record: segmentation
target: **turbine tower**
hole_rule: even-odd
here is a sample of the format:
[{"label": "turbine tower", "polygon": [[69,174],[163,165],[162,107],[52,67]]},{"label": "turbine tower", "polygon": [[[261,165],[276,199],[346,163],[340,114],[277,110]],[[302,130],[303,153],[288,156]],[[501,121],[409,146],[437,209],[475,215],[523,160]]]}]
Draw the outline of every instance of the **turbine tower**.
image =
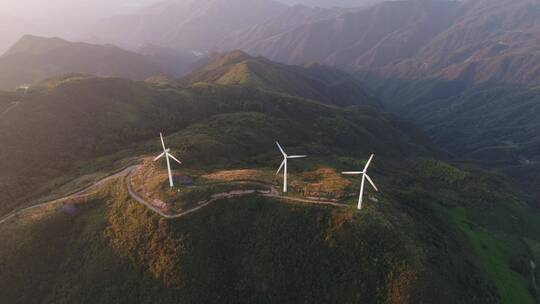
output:
[{"label": "turbine tower", "polygon": [[347,175],[362,175],[362,178],[360,192],[358,206],[358,210],[362,209],[363,195],[365,183],[366,178],[368,181],[378,193],[378,189],[367,173],[368,168],[372,161],[374,157],[374,154],[372,154],[365,166],[363,171],[355,172],[342,172],[342,174]]},{"label": "turbine tower", "polygon": [[294,155],[288,156],[280,145],[279,142],[275,141],[279,149],[282,154],[284,159],[276,173],[277,176],[283,167],[284,171],[284,174],[283,191],[285,194],[287,191],[287,160],[290,159],[294,159],[305,158],[308,156],[306,155]]},{"label": "turbine tower", "polygon": [[156,161],[165,156],[167,165],[169,181],[170,187],[173,188],[174,186],[172,174],[171,169],[170,159],[172,159],[178,163],[178,164],[182,164],[182,162],[177,159],[172,155],[170,154],[170,150],[165,147],[164,141],[162,133],[160,133],[161,142],[163,150],[163,152],[153,160]]}]

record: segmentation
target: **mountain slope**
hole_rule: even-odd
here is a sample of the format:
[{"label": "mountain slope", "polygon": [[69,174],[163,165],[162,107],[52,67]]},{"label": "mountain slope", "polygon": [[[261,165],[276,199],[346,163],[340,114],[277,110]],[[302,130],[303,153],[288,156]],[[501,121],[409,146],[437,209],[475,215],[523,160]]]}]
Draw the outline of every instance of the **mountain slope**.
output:
[{"label": "mountain slope", "polygon": [[423,126],[437,144],[457,156],[471,159],[496,168],[501,168],[510,173],[532,192],[536,194],[538,141],[536,133],[538,123],[536,116],[540,65],[537,49],[540,32],[537,22],[540,10],[537,2],[524,0],[514,1],[499,0],[495,1],[479,1],[461,3],[451,24],[432,39],[413,57],[385,66],[360,70],[356,75],[379,94],[388,109]]},{"label": "mountain slope", "polygon": [[[428,81],[407,81],[385,80],[379,89],[383,100],[388,101],[384,104],[406,119],[414,121],[426,131],[435,144],[461,158],[470,159],[493,168],[500,169],[518,179],[520,186],[524,187],[535,197],[538,193],[537,185],[540,178],[538,167],[538,153],[540,145],[538,112],[540,93],[537,87],[502,85],[497,86],[487,85],[472,88],[460,81],[445,81],[435,79]],[[539,204],[537,198],[533,204]]]},{"label": "mountain slope", "polygon": [[334,9],[326,9],[318,7],[311,7],[303,5],[296,5],[288,8],[279,14],[252,26],[230,33],[217,44],[220,50],[229,51],[240,49],[247,49],[253,44],[261,40],[271,39],[273,36],[278,35],[292,28],[322,20],[334,18],[347,11],[346,9],[332,8]]},{"label": "mountain slope", "polygon": [[[437,143],[454,155],[469,158],[516,173],[523,183],[533,185],[538,179],[537,171],[536,102],[538,94],[536,87],[540,82],[540,59],[538,55],[540,3],[529,0],[505,0],[447,1],[411,0],[382,3],[361,11],[345,13],[339,16],[312,22],[258,39],[250,37],[249,44],[242,47],[249,53],[288,63],[301,63],[315,61],[343,68],[357,76],[381,98],[385,107],[401,117],[423,126]],[[264,28],[258,31],[264,33]]]},{"label": "mountain slope", "polygon": [[34,83],[50,77],[70,73],[92,74],[100,76],[114,76],[135,79],[143,79],[162,72],[160,66],[141,55],[135,54],[110,45],[101,46],[82,43],[73,43],[57,38],[44,38],[32,36],[25,36],[9,49],[6,54],[0,57],[0,88],[11,89],[22,84]]},{"label": "mountain slope", "polygon": [[226,85],[233,85],[252,86],[271,91],[320,101],[324,103],[345,106],[362,104],[380,107],[378,100],[366,91],[362,84],[346,73],[330,67],[314,64],[303,67],[284,65],[273,62],[261,57],[253,58],[240,51],[235,51],[217,57],[209,64],[193,72],[180,81],[185,84],[194,84],[199,82]]},{"label": "mountain slope", "polygon": [[[401,78],[435,77],[450,80],[462,80],[474,84],[486,83],[540,84],[538,49],[538,43],[540,39],[540,27],[537,23],[540,13],[540,7],[537,1],[522,0],[514,1],[502,0],[490,1],[482,0],[466,2],[461,6],[452,24],[433,39],[416,56],[393,67],[387,67],[380,72],[384,75],[390,75]],[[419,76],[418,70],[422,71]]]},{"label": "mountain slope", "polygon": [[[0,233],[0,238],[5,245],[0,250],[0,261],[5,273],[13,273],[10,280],[0,275],[0,285],[6,288],[0,299],[14,303],[59,302],[94,303],[98,298],[100,302],[137,303],[165,303],[176,301],[214,303],[233,302],[239,303],[268,302],[294,303],[306,298],[315,303],[350,302],[363,301],[377,303],[413,303],[424,300],[445,303],[467,303],[471,296],[479,296],[479,303],[493,303],[498,300],[487,288],[474,280],[481,278],[464,259],[454,240],[440,240],[452,254],[435,253],[436,248],[408,238],[402,227],[411,227],[406,219],[400,218],[401,230],[388,220],[398,220],[382,210],[372,210],[369,215],[354,214],[349,211],[288,204],[260,199],[254,197],[221,202],[188,217],[174,220],[163,220],[128,198],[119,184],[112,187],[108,196],[72,206],[73,213],[65,212],[66,208],[43,214],[42,220],[9,227],[10,234]],[[447,272],[443,278],[430,273],[431,269],[423,269],[424,258],[414,254],[421,247],[406,246],[407,241],[432,250],[430,254],[450,262],[465,273],[462,283],[453,280],[453,272]],[[19,285],[25,276],[40,283],[40,288],[7,288]],[[446,283],[444,292],[430,292],[434,282]],[[14,265],[27,265],[22,270]],[[47,247],[44,240],[55,245]]]},{"label": "mountain slope", "polygon": [[[116,152],[135,149],[146,141],[153,138],[162,130],[177,130],[219,114],[242,112],[261,112],[294,121],[315,133],[298,132],[293,138],[306,140],[311,139],[318,141],[328,140],[327,144],[356,147],[362,150],[358,137],[380,148],[386,145],[397,147],[388,152],[405,153],[413,149],[414,143],[409,141],[396,125],[374,110],[358,107],[347,110],[331,107],[294,97],[261,90],[256,87],[219,86],[200,84],[184,89],[167,86],[155,85],[149,82],[132,82],[127,80],[74,76],[52,80],[40,86],[31,88],[19,105],[0,118],[0,138],[4,144],[0,149],[0,182],[5,211],[43,191],[52,184],[62,185],[70,181],[69,177],[80,168],[89,168],[96,170],[126,155],[114,156]],[[267,145],[272,146],[276,138],[267,138]],[[267,148],[258,147],[257,151]]]},{"label": "mountain slope", "polygon": [[262,55],[274,60],[290,63],[300,63],[314,61],[354,70],[364,67],[383,66],[390,63],[405,59],[414,55],[443,29],[447,28],[451,23],[453,15],[458,7],[457,2],[435,1],[396,1],[383,3],[371,8],[355,12],[349,12],[330,19],[318,21],[287,30],[270,38],[264,38],[245,48],[248,53]]},{"label": "mountain slope", "polygon": [[537,1],[531,0],[490,0],[464,1],[407,0],[386,2],[358,12],[348,12],[322,20],[314,20],[305,24],[283,29],[278,34],[275,30],[271,36],[262,34],[273,29],[271,24],[258,29],[259,38],[251,37],[242,45],[242,49],[253,55],[261,55],[276,61],[297,64],[314,61],[336,66],[351,71],[368,72],[378,77],[412,79],[436,77],[451,80],[460,79],[475,84],[486,82],[530,84],[539,84],[540,80],[537,54],[540,29],[536,21],[540,15]]},{"label": "mountain slope", "polygon": [[[526,303],[535,303],[526,287],[532,283],[530,270],[523,270],[519,261],[539,258],[538,254],[529,252],[531,246],[538,243],[538,215],[515,197],[505,181],[478,171],[463,170],[435,160],[388,155],[377,159],[372,175],[383,191],[360,212],[352,209],[291,204],[284,200],[267,200],[255,196],[219,201],[188,216],[170,220],[163,219],[128,197],[123,180],[108,186],[97,196],[52,207],[16,218],[1,230],[0,264],[10,276],[0,275],[0,285],[9,291],[1,295],[6,302],[32,303],[36,301],[88,303],[99,298],[104,304],[113,301],[151,303],[177,301],[216,303],[225,301],[246,303],[274,300],[287,303],[313,297],[313,302],[323,303],[364,301],[378,303],[472,303]],[[289,128],[299,129],[304,123],[273,115],[267,114],[240,113],[217,115],[165,138],[173,151],[180,151],[185,164],[179,171],[228,169],[238,167],[275,165],[275,153],[269,153],[264,141]],[[324,158],[302,166],[294,165],[295,170],[305,170],[311,166],[327,166],[338,169],[361,165],[346,155],[362,156],[357,152],[363,145],[348,147],[341,144],[329,154],[321,148],[334,146],[314,141],[318,138],[331,139],[331,133],[305,139],[303,134],[289,132],[284,142],[306,150],[314,157],[323,154]],[[39,288],[10,288],[29,278],[42,283]],[[390,145],[384,144],[384,150],[395,150]],[[355,204],[357,194],[347,202]],[[101,288],[110,285],[105,294]],[[154,151],[160,144],[153,142]],[[446,286],[442,292],[436,286]],[[144,293],[133,292],[142,288]]]},{"label": "mountain slope", "polygon": [[[79,76],[57,78],[31,88],[21,103],[0,120],[0,182],[4,214],[26,201],[35,202],[47,194],[67,194],[74,186],[87,183],[90,173],[121,167],[115,160],[127,163],[135,157],[154,155],[161,148],[156,135],[163,130],[169,147],[185,162],[174,172],[208,174],[247,168],[274,171],[280,156],[274,142],[277,138],[289,151],[301,151],[311,157],[290,166],[293,175],[322,169],[338,172],[362,167],[370,153],[378,155],[370,173],[383,192],[366,194],[366,209],[355,211],[359,181],[351,178],[351,198],[345,199],[345,207],[335,208],[299,204],[251,196],[217,202],[189,216],[172,220],[163,219],[128,197],[123,179],[104,187],[98,194],[17,216],[0,228],[0,265],[4,271],[0,274],[1,300],[13,303],[43,303],[178,302],[297,302],[305,297],[321,303],[345,302],[404,303],[488,303],[533,303],[531,269],[523,271],[521,261],[537,261],[532,249],[539,240],[538,217],[500,177],[455,167],[433,159],[428,145],[372,107],[356,106],[342,108],[267,90],[263,87],[198,82],[186,88],[135,81]],[[166,176],[158,188],[167,193]],[[13,288],[25,282],[24,288]]]}]

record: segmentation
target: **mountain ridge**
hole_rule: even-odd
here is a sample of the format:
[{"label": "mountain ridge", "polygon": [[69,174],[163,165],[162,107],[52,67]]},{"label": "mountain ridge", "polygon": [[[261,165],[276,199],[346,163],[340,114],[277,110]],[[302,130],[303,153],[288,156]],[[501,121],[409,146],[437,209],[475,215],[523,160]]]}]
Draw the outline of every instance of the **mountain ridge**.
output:
[{"label": "mountain ridge", "polygon": [[364,88],[362,84],[349,74],[328,66],[319,65],[314,63],[303,67],[286,65],[273,62],[263,57],[252,57],[238,50],[220,55],[204,67],[195,70],[180,81],[185,85],[192,85],[199,82],[211,83],[225,85],[235,85],[254,86],[268,90],[316,100],[329,104],[344,106],[358,105],[362,104],[381,108],[380,102]]},{"label": "mountain ridge", "polygon": [[[242,0],[227,1],[219,0],[205,0],[201,1],[165,1],[146,8],[136,13],[130,15],[116,16],[102,21],[92,34],[106,41],[120,44],[129,48],[135,48],[149,43],[186,51],[207,51],[213,47],[215,42],[232,32],[257,23],[284,10],[287,6],[281,3],[270,0],[252,0],[248,1]],[[213,24],[215,20],[221,20],[220,25]]]}]

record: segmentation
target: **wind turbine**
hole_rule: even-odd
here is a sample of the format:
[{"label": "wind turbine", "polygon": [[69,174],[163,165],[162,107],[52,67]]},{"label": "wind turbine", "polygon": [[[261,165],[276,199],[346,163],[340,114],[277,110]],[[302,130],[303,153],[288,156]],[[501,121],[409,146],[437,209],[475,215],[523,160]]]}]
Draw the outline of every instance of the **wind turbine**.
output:
[{"label": "wind turbine", "polygon": [[170,150],[165,147],[164,141],[162,133],[160,133],[161,142],[162,146],[164,152],[162,153],[153,160],[156,161],[165,156],[166,160],[168,172],[170,187],[173,188],[174,186],[172,175],[170,162],[170,158],[177,162],[177,163],[182,164],[182,162],[177,159],[172,155],[170,154]]},{"label": "wind turbine", "polygon": [[287,155],[283,149],[280,145],[276,140],[276,143],[284,158],[284,159],[276,173],[277,176],[283,167],[284,169],[284,173],[283,192],[286,193],[287,191],[287,160],[290,159],[294,159],[305,158],[308,156],[306,155],[290,155],[292,156]]},{"label": "wind turbine", "polygon": [[360,192],[358,206],[358,210],[362,209],[363,195],[365,182],[366,178],[369,182],[378,193],[378,189],[367,173],[368,168],[372,161],[373,160],[374,154],[372,154],[365,166],[363,171],[357,172],[342,172],[342,174],[347,175],[362,175],[362,178]]}]

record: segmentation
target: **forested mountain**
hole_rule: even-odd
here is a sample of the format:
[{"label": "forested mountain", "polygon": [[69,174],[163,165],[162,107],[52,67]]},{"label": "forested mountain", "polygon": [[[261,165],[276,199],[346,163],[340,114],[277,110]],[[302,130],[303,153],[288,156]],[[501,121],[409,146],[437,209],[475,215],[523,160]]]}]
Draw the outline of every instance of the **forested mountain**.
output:
[{"label": "forested mountain", "polygon": [[[215,62],[187,77],[193,82],[185,88],[156,85],[152,82],[133,82],[128,80],[77,75],[54,78],[30,88],[17,105],[2,117],[0,137],[3,143],[0,153],[2,196],[8,201],[23,194],[36,194],[28,188],[39,192],[45,186],[50,185],[50,178],[58,175],[65,170],[70,171],[95,158],[109,155],[139,144],[153,137],[161,130],[177,130],[215,115],[238,112],[282,112],[288,120],[292,117],[310,124],[315,133],[300,133],[309,138],[315,136],[317,128],[331,128],[323,132],[338,132],[332,136],[323,136],[322,140],[338,141],[344,145],[359,145],[361,134],[386,130],[386,134],[368,135],[373,140],[378,137],[381,144],[397,145],[403,147],[394,151],[405,151],[406,142],[400,139],[399,131],[390,131],[394,126],[372,108],[361,109],[352,108],[350,113],[322,105],[316,102],[351,105],[376,105],[378,101],[366,93],[358,82],[352,80],[347,74],[330,69],[314,67],[310,69],[280,65],[261,58],[253,59],[240,52],[234,52],[223,56]],[[357,110],[373,116],[363,127],[355,126],[339,117],[345,116],[355,120],[362,116]],[[258,67],[262,64],[266,68],[252,70],[252,64]],[[23,198],[12,201],[9,205],[14,206]],[[247,64],[250,68],[244,70],[237,68]],[[337,125],[331,126],[333,116]],[[236,81],[249,78],[248,82]],[[286,100],[297,101],[289,104]],[[354,113],[361,115],[354,118]],[[273,140],[268,139],[271,146]]]},{"label": "forested mountain", "polygon": [[[138,161],[136,157],[154,155],[160,149],[156,134],[165,130],[167,144],[184,162],[179,172],[221,172],[238,168],[269,169],[273,176],[278,152],[274,142],[277,138],[290,149],[311,155],[310,159],[293,167],[296,172],[330,172],[363,166],[367,154],[376,153],[378,162],[371,174],[384,192],[371,199],[364,210],[293,203],[254,196],[226,199],[179,219],[165,219],[129,198],[123,177],[90,196],[20,214],[1,225],[0,265],[9,276],[0,275],[0,300],[12,303],[59,302],[95,303],[128,302],[167,303],[173,301],[203,302],[207,303],[269,301],[291,302],[312,297],[314,302],[330,303],[339,298],[342,302],[411,303],[425,302],[452,303],[492,303],[515,301],[534,304],[532,271],[522,265],[535,258],[540,228],[536,216],[502,178],[477,170],[462,169],[434,159],[432,149],[422,136],[371,107],[360,105],[342,108],[268,89],[261,82],[243,85],[199,81],[185,87],[79,75],[56,78],[31,88],[19,104],[0,119],[0,154],[3,213],[41,198],[55,197],[89,183],[100,173]],[[220,57],[222,61],[239,58],[275,64],[237,52]],[[39,288],[14,288],[25,283],[41,282]],[[0,94],[0,106],[13,97],[16,93]],[[358,183],[347,202],[356,204]],[[305,69],[278,65],[279,69],[301,71]]]},{"label": "forested mountain", "polygon": [[[508,252],[525,230],[530,243],[535,245],[538,228],[523,201],[508,195],[502,181],[485,173],[462,170],[431,158],[431,149],[423,137],[371,107],[357,106],[342,108],[268,89],[255,83],[247,86],[225,83],[198,82],[186,87],[78,75],[52,79],[30,89],[18,105],[0,119],[2,145],[0,154],[3,213],[48,195],[54,197],[91,181],[96,172],[119,167],[140,156],[152,155],[160,148],[155,135],[164,130],[170,147],[181,154],[186,172],[216,172],[238,168],[270,168],[273,174],[277,151],[274,142],[277,138],[290,149],[306,151],[313,158],[294,170],[339,170],[363,166],[359,160],[374,152],[380,164],[373,173],[385,193],[371,200],[365,214],[350,208],[336,208],[298,204],[258,197],[234,198],[211,205],[187,217],[167,220],[131,200],[121,179],[79,202],[70,202],[20,215],[3,224],[1,233],[0,265],[9,276],[0,275],[1,300],[13,303],[55,302],[108,303],[112,301],[149,303],[179,301],[216,303],[226,301],[236,302],[271,301],[292,302],[313,296],[314,302],[329,303],[338,298],[345,302],[416,303],[420,301],[447,303],[469,303],[471,298],[478,299],[477,303],[496,303],[504,299],[522,299],[524,303],[532,303],[533,296],[527,291],[530,270],[521,274],[513,270],[511,261],[535,257],[524,244]],[[494,227],[507,208],[521,221],[519,226]],[[495,245],[486,249],[470,241],[479,236],[486,237]],[[486,228],[480,232],[462,225],[461,221],[472,221]],[[24,282],[42,282],[39,288],[15,288]],[[483,257],[483,250],[501,257],[494,261]],[[506,294],[505,284],[513,279],[512,294]],[[236,52],[222,58],[234,58],[243,54]],[[356,203],[357,193],[355,188],[351,202]],[[437,286],[446,286],[443,293],[437,291]]]},{"label": "forested mountain", "polygon": [[376,107],[381,107],[380,103],[374,96],[367,92],[363,85],[351,75],[331,67],[314,64],[303,67],[286,65],[273,62],[263,57],[254,58],[240,51],[235,51],[217,57],[207,65],[195,70],[180,81],[185,84],[210,83],[225,85],[239,85],[257,87],[266,90],[320,101],[324,103],[343,106],[358,105],[370,105]]},{"label": "forested mountain", "polygon": [[[537,91],[535,87],[540,81],[540,59],[537,55],[540,35],[539,19],[540,5],[537,1],[523,0],[514,1],[504,0],[489,1],[479,0],[460,2],[452,1],[411,0],[386,2],[364,10],[344,12],[317,20],[307,21],[303,24],[256,38],[249,36],[242,48],[250,54],[261,55],[282,62],[299,64],[315,61],[351,71],[372,88],[380,97],[386,107],[401,117],[422,125],[440,146],[454,154],[496,165],[533,165],[537,156],[534,113],[537,106]],[[265,33],[264,24],[256,32]],[[275,27],[268,25],[268,32]]]}]

